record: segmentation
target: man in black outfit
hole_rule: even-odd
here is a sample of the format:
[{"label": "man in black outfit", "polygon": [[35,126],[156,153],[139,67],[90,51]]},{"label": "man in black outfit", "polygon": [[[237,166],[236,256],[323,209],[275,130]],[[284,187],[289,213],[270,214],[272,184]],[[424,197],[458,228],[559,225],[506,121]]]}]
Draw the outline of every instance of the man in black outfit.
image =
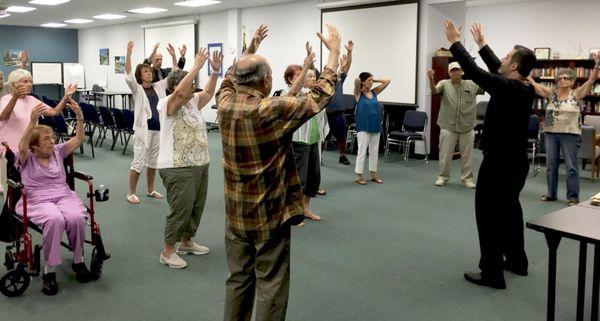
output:
[{"label": "man in black outfit", "polygon": [[536,61],[535,55],[530,49],[517,45],[500,61],[487,45],[479,22],[473,25],[471,32],[480,49],[479,53],[488,68],[489,72],[479,68],[460,42],[460,29],[456,28],[451,20],[446,20],[445,27],[446,37],[451,44],[450,51],[463,68],[466,76],[491,95],[486,112],[483,132],[480,144],[484,156],[478,175],[475,199],[475,208],[481,255],[479,266],[482,272],[467,272],[463,275],[467,281],[480,285],[500,289],[505,289],[504,269],[523,276],[527,275],[528,263],[524,248],[524,233],[523,214],[519,199],[519,195],[524,185],[529,168],[527,156],[527,137],[528,123],[535,94],[534,89],[526,80]]}]

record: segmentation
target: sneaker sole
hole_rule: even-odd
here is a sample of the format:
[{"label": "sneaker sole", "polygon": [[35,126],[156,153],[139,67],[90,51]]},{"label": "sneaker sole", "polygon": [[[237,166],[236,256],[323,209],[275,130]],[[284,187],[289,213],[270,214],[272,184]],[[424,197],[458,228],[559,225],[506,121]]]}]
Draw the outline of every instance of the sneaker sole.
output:
[{"label": "sneaker sole", "polygon": [[166,265],[170,268],[175,269],[182,269],[188,266],[186,262],[185,265],[180,266],[174,265],[172,265],[167,262],[161,257],[160,256],[159,262],[162,264]]},{"label": "sneaker sole", "polygon": [[198,255],[203,255],[208,254],[211,252],[209,251],[205,252],[191,251],[184,251],[176,250],[176,253],[179,255],[185,255],[189,254]]}]

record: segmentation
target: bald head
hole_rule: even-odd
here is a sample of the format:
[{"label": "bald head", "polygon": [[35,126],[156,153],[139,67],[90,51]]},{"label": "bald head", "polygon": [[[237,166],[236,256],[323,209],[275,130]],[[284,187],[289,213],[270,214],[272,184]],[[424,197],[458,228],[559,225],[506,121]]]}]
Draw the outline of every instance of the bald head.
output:
[{"label": "bald head", "polygon": [[267,96],[270,94],[272,84],[271,69],[269,64],[264,57],[257,55],[245,55],[240,58],[235,67],[234,78],[238,85],[246,86],[255,88],[262,92]]}]

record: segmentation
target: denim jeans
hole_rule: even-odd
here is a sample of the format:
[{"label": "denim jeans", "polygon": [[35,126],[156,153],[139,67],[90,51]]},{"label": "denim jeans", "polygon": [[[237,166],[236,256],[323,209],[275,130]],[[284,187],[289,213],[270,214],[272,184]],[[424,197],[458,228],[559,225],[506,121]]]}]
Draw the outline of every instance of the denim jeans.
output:
[{"label": "denim jeans", "polygon": [[578,161],[577,156],[581,141],[581,135],[562,133],[545,133],[546,162],[547,170],[548,197],[557,197],[558,171],[561,150],[565,161],[567,177],[566,188],[567,186],[567,199],[579,201],[579,180]]}]

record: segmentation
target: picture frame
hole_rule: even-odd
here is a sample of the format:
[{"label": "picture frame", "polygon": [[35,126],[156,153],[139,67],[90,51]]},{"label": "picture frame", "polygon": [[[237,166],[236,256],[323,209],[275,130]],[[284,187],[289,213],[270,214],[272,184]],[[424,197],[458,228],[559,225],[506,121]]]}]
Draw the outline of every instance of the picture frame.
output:
[{"label": "picture frame", "polygon": [[551,48],[547,47],[543,47],[539,48],[535,48],[534,51],[536,58],[539,59],[547,60],[550,59],[551,53]]},{"label": "picture frame", "polygon": [[[219,53],[223,54],[223,43],[208,43],[207,46],[209,58],[212,57],[213,52],[216,51],[221,52]],[[219,78],[223,76],[223,65],[222,64],[219,72],[218,75]],[[209,63],[208,65],[207,72],[209,76],[211,75],[212,71]]]},{"label": "picture frame", "polygon": [[589,53],[589,59],[592,59],[592,55],[593,53],[600,54],[600,47],[596,47],[598,48],[590,48]]}]

